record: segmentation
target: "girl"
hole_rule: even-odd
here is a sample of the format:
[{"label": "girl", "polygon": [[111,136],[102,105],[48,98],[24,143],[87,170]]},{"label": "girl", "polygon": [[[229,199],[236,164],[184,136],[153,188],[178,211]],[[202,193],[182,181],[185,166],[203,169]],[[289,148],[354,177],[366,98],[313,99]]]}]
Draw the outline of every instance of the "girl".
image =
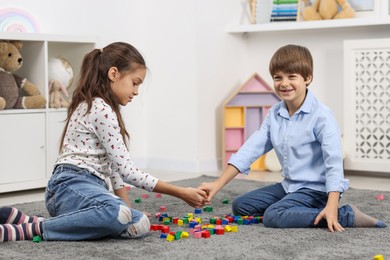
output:
[{"label": "girl", "polygon": [[[120,238],[138,238],[148,233],[150,226],[149,218],[143,213],[131,208],[124,186],[125,182],[146,190],[172,195],[183,200],[193,207],[201,207],[207,196],[205,191],[195,188],[182,188],[161,181],[147,173],[134,167],[127,148],[128,133],[120,113],[120,106],[126,106],[138,93],[138,88],[142,84],[146,74],[145,61],[139,52],[129,44],[121,42],[115,42],[102,49],[95,49],[85,56],[81,68],[79,81],[73,95],[61,141],[60,154],[45,192],[45,203],[51,218],[45,219],[27,216],[16,209],[9,207],[0,209],[0,241],[11,241],[32,239],[33,236],[40,236],[45,240],[87,240],[105,237]],[[116,195],[108,191],[111,184]]]},{"label": "girl", "polygon": [[213,183],[204,183],[199,187],[208,192],[208,202],[212,199],[219,190],[236,176],[239,172],[248,173],[250,165],[258,158],[272,149],[274,149],[283,167],[282,174],[284,178],[282,182],[246,193],[236,198],[232,205],[234,215],[248,215],[263,216],[263,222],[266,227],[286,228],[327,227],[331,232],[344,230],[344,227],[386,227],[384,223],[364,214],[352,205],[345,205],[339,208],[338,203],[342,193],[348,188],[348,181],[343,178],[343,162],[340,135],[337,123],[330,109],[321,104],[308,89],[313,77],[313,63],[311,54],[307,48],[294,45],[288,45],[277,50],[270,61],[269,68],[274,84],[275,93],[283,100],[272,107],[261,126],[230,159],[227,167],[221,176]]}]

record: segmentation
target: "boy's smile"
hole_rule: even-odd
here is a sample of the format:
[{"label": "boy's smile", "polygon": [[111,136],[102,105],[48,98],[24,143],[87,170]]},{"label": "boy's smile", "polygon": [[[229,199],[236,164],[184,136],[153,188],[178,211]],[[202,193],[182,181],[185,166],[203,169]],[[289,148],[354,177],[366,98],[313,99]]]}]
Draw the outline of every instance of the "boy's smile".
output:
[{"label": "boy's smile", "polygon": [[294,114],[299,108],[302,104],[305,98],[307,85],[312,81],[310,76],[305,80],[300,74],[294,73],[289,73],[279,72],[273,75],[274,87],[276,94],[285,101],[290,115]]}]

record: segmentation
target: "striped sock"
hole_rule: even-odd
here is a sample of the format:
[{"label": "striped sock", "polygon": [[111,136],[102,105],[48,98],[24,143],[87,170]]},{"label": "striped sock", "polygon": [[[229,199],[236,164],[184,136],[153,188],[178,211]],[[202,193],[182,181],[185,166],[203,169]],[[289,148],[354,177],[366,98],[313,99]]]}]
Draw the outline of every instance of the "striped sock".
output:
[{"label": "striped sock", "polygon": [[13,224],[4,224],[0,225],[0,242],[14,241],[27,240],[32,240],[34,236],[41,236],[42,232],[41,233],[42,227],[42,221],[38,221],[40,222],[30,223],[24,223],[19,225]]},{"label": "striped sock", "polygon": [[28,216],[22,212],[15,208],[11,207],[3,207],[1,208],[0,209],[0,224],[14,224],[31,223],[41,221],[43,220],[43,218],[35,216]]}]

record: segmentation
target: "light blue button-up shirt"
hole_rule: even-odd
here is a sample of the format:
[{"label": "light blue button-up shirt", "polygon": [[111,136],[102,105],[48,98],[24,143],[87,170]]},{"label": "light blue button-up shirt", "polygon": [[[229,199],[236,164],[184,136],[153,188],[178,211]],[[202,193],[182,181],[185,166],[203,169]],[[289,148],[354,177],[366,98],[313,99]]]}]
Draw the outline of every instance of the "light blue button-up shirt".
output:
[{"label": "light blue button-up shirt", "polygon": [[320,191],[327,192],[335,191],[341,193],[348,189],[349,181],[344,179],[343,168],[343,162],[340,131],[336,120],[332,111],[327,107],[319,102],[308,89],[304,104],[290,117],[285,102],[282,101],[274,105],[269,111],[261,126],[243,145],[238,152],[231,156],[229,163],[234,166],[242,173],[249,173],[250,165],[261,156],[274,148],[283,169],[281,173],[284,178],[282,184],[286,192],[290,193],[296,191],[301,188],[308,188]]}]

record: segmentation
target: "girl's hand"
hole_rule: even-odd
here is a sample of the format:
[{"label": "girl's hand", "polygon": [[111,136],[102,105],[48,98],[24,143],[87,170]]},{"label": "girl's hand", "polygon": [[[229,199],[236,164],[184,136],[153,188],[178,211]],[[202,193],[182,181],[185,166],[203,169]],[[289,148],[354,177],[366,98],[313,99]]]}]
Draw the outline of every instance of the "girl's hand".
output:
[{"label": "girl's hand", "polygon": [[207,198],[207,195],[205,191],[198,188],[186,187],[188,188],[183,188],[183,192],[181,198],[182,199],[191,206],[195,208],[199,208],[203,207]]}]

